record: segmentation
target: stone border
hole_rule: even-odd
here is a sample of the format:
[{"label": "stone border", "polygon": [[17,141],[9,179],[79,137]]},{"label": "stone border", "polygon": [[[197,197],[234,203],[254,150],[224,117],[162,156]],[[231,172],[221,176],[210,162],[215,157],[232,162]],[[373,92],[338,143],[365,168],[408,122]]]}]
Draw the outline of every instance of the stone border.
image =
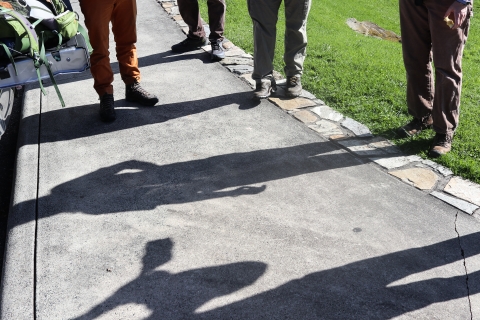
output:
[{"label": "stone border", "polygon": [[[480,220],[480,185],[453,175],[451,170],[432,161],[418,156],[406,156],[393,144],[384,138],[374,136],[366,126],[333,110],[323,102],[304,89],[300,97],[293,99],[286,98],[284,94],[285,80],[278,72],[274,72],[278,89],[274,96],[270,97],[268,100],[316,132],[322,137],[335,143],[359,157],[375,163],[389,174],[469,214]],[[231,41],[225,39],[223,46],[226,50],[226,58],[219,62],[231,72],[254,88],[256,83],[251,77],[253,69],[253,57],[234,45]],[[186,34],[188,33],[188,27],[179,13],[176,0],[156,0]],[[207,52],[211,50],[211,46],[206,46],[201,49]],[[206,32],[209,33],[209,26],[203,21]]]}]

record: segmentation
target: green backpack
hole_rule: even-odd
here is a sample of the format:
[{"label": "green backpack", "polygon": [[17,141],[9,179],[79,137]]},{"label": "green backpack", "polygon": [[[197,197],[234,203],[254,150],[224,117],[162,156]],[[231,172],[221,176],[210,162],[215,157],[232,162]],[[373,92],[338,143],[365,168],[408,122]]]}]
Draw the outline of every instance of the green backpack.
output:
[{"label": "green backpack", "polygon": [[[32,0],[28,3],[39,3],[38,7],[25,5],[21,5],[19,0],[14,0],[4,1],[0,0],[0,46],[3,50],[12,64],[16,73],[15,57],[25,57],[31,58],[35,67],[42,92],[46,95],[40,76],[40,66],[45,66],[63,107],[65,106],[63,99],[60,93],[52,72],[48,61],[45,55],[47,49],[57,49],[65,42],[80,32],[85,39],[88,46],[88,50],[91,54],[92,50],[88,40],[88,35],[86,31],[78,22],[78,17],[76,13],[68,10],[62,0],[50,0],[50,9],[46,7],[39,1]],[[33,7],[34,10],[50,10],[47,14],[47,19],[38,19],[29,17]],[[3,41],[1,41],[6,39],[15,40],[7,44]],[[9,8],[5,8],[5,3],[7,3]]]}]

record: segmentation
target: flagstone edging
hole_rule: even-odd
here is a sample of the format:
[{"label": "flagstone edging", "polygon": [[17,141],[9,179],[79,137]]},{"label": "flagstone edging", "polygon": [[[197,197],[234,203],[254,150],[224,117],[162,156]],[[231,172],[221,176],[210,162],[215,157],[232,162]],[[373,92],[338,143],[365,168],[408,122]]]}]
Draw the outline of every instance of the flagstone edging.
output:
[{"label": "flagstone edging", "polygon": [[[480,220],[480,185],[453,175],[451,170],[432,161],[418,156],[405,156],[398,147],[383,137],[373,136],[368,127],[332,109],[321,100],[304,90],[299,98],[292,99],[286,98],[284,94],[285,79],[277,72],[273,73],[277,80],[278,90],[269,100],[290,115],[307,126],[321,136],[335,143],[359,157],[372,162],[379,166],[390,175],[435,197]],[[224,67],[254,88],[255,82],[251,76],[253,69],[253,57],[225,38],[223,45],[226,51],[226,58],[220,62]],[[179,13],[176,0],[156,0],[186,34],[188,33],[188,27]],[[210,45],[201,48],[205,51],[211,51]],[[209,33],[209,25],[203,22],[207,33]]]}]

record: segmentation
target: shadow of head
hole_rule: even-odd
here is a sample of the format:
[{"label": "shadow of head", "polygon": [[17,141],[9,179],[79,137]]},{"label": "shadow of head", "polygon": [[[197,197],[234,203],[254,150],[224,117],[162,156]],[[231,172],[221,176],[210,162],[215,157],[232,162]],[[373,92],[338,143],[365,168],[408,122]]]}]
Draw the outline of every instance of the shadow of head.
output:
[{"label": "shadow of head", "polygon": [[146,252],[143,258],[143,268],[144,272],[147,271],[152,270],[166,263],[171,260],[172,256],[173,242],[169,237],[165,239],[161,239],[154,241],[149,242],[146,246]]}]

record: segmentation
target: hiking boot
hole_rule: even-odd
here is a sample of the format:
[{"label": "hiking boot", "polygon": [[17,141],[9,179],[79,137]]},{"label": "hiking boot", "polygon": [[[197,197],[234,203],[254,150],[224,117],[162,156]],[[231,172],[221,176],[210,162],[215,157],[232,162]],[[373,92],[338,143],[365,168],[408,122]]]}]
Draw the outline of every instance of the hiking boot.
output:
[{"label": "hiking boot", "polygon": [[180,53],[192,51],[199,49],[204,46],[208,45],[208,40],[205,38],[197,38],[195,39],[187,37],[186,39],[179,43],[172,46],[171,49],[174,52]]},{"label": "hiking boot", "polygon": [[301,78],[300,76],[287,76],[287,80],[286,82],[287,84],[285,94],[288,97],[299,97],[302,91]]},{"label": "hiking boot", "polygon": [[402,127],[397,130],[397,134],[401,137],[410,137],[418,134],[422,131],[424,130],[432,127],[433,121],[431,115],[427,115],[421,119],[414,118],[414,119],[409,122],[409,123]]},{"label": "hiking boot", "polygon": [[99,112],[101,121],[106,122],[112,122],[116,120],[116,114],[114,108],[114,98],[113,94],[110,94],[106,93],[101,96],[100,101],[100,107]]},{"label": "hiking boot", "polygon": [[221,40],[217,40],[211,43],[212,50],[211,53],[211,58],[213,61],[217,61],[221,60],[225,58],[225,51],[223,47],[223,41]]},{"label": "hiking boot", "polygon": [[435,158],[439,157],[447,153],[451,150],[451,146],[453,138],[453,133],[448,133],[444,134],[436,133],[436,134],[433,140],[432,146],[429,153],[429,156]]},{"label": "hiking boot", "polygon": [[264,78],[259,81],[256,81],[256,88],[254,92],[254,98],[257,99],[265,99],[269,97],[270,97],[271,93],[276,91],[276,83],[273,77],[271,78]]},{"label": "hiking boot", "polygon": [[153,106],[159,101],[157,97],[155,95],[151,94],[141,87],[139,82],[134,82],[133,84],[127,85],[126,86],[126,100],[131,102],[135,102],[145,106]]}]

